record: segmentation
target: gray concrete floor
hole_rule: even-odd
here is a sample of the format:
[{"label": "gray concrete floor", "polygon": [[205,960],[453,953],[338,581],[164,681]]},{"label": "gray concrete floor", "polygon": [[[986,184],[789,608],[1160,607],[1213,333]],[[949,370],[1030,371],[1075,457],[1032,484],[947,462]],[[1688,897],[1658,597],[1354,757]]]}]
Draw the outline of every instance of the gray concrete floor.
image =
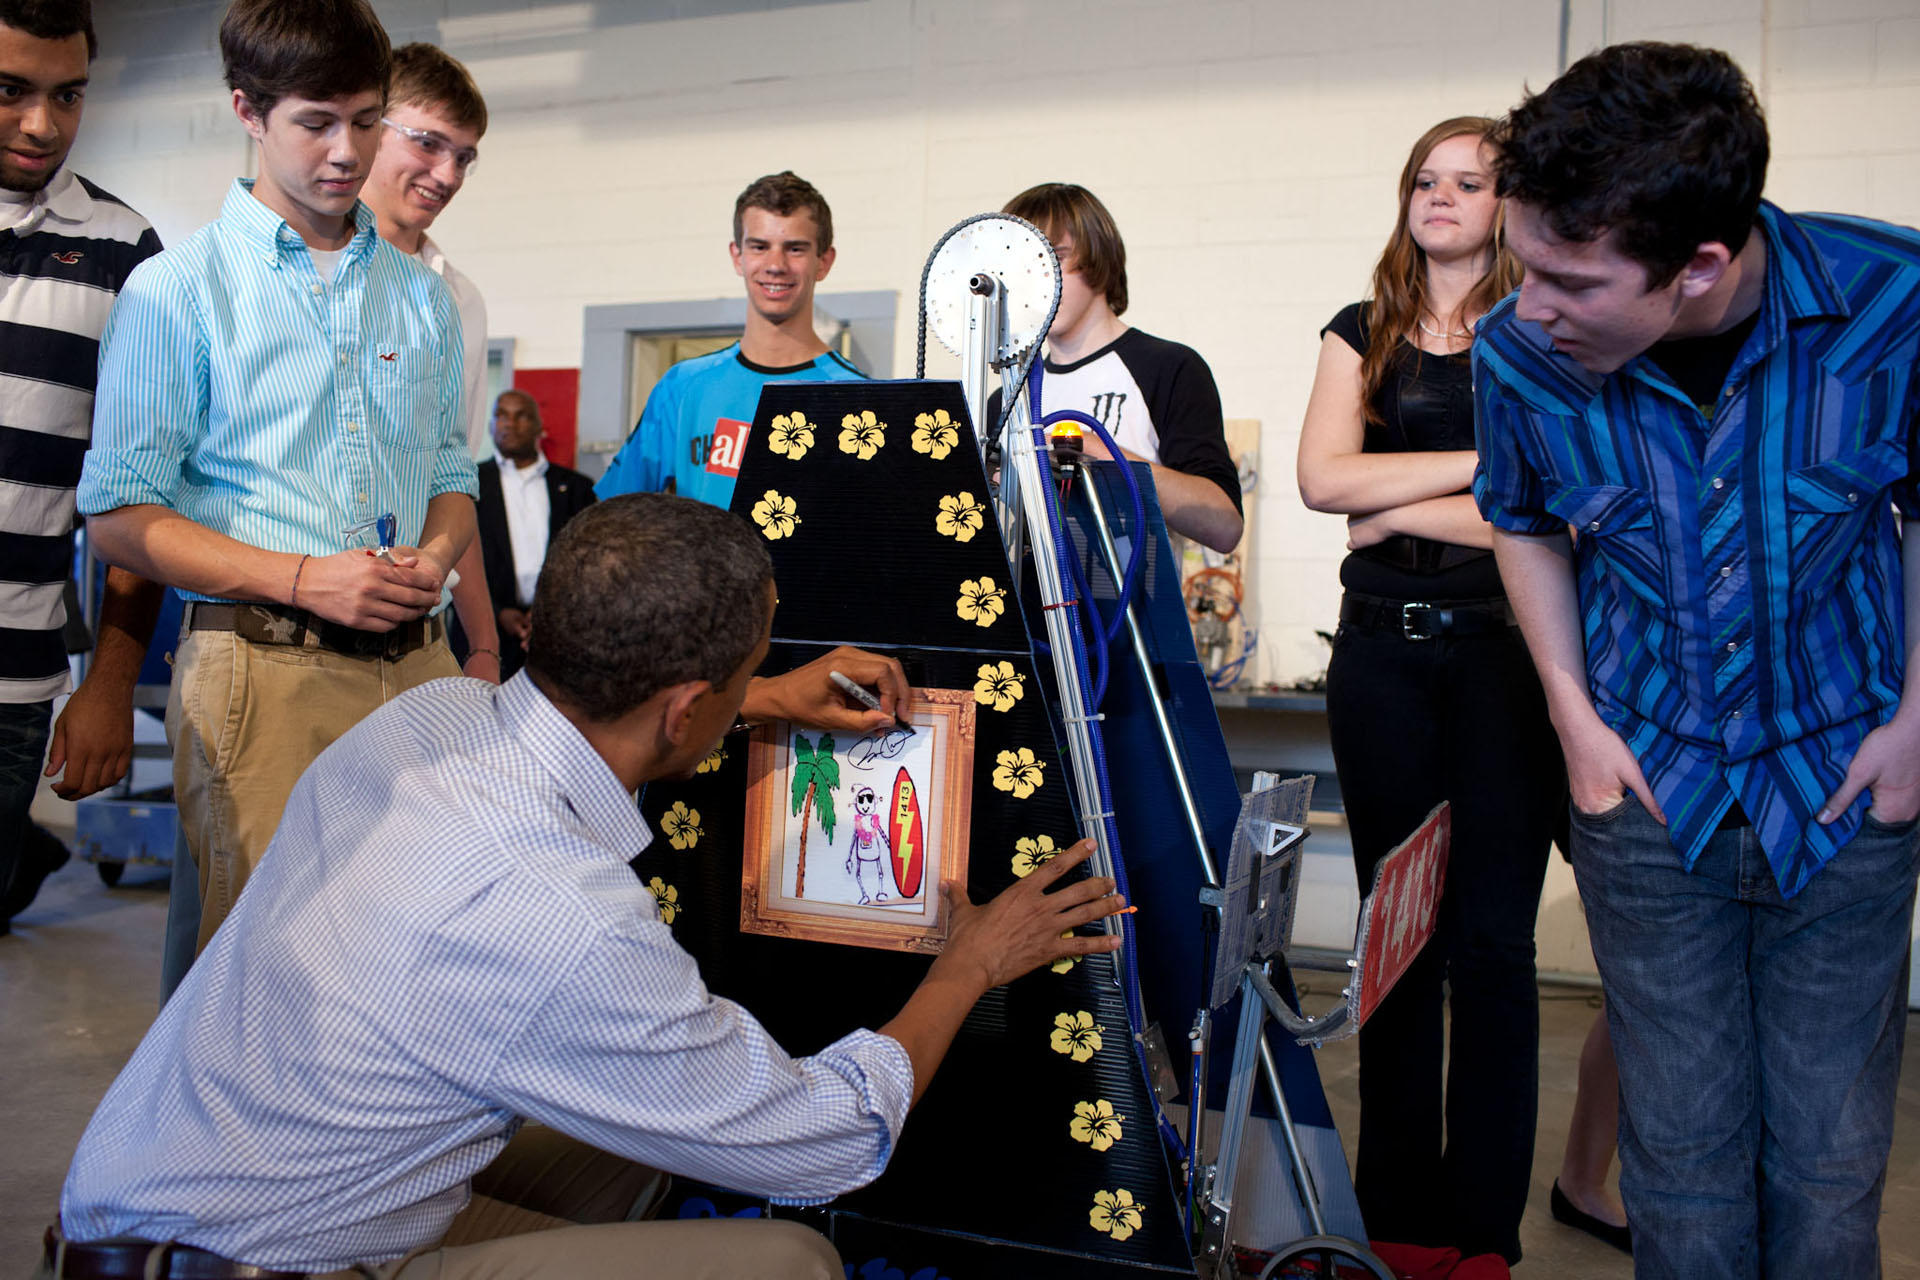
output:
[{"label": "gray concrete floor", "polygon": [[0,1105],[0,1130],[6,1134],[0,1158],[0,1276],[27,1276],[40,1255],[40,1235],[53,1216],[68,1162],[96,1104],[137,1045],[156,1012],[167,896],[166,870],[129,868],[120,888],[106,889],[92,866],[75,859],[47,881],[36,901],[0,941],[0,1060],[10,1064],[10,1084]]},{"label": "gray concrete floor", "polygon": [[[1516,1276],[1607,1280],[1632,1276],[1631,1260],[1625,1255],[1552,1219],[1548,1209],[1551,1184],[1560,1169],[1568,1123],[1575,1098],[1578,1056],[1598,1007],[1597,992],[1566,986],[1541,987],[1540,1096],[1531,1192],[1521,1227],[1523,1261],[1515,1269]],[[1891,1280],[1920,1277],[1920,1118],[1920,1017],[1910,1012],[1896,1114],[1895,1134],[1881,1214],[1882,1273]],[[1330,1106],[1351,1163],[1358,1123],[1357,1042],[1351,1039],[1320,1049],[1318,1061]],[[1333,975],[1302,973],[1303,1002],[1310,1012],[1330,1005],[1339,987]]]},{"label": "gray concrete floor", "polygon": [[[166,897],[164,872],[130,868],[121,888],[105,889],[91,866],[75,860],[49,881],[37,902],[0,941],[0,1053],[11,1082],[0,1105],[0,1131],[6,1135],[0,1163],[0,1276],[27,1274],[38,1255],[38,1237],[55,1210],[67,1163],[93,1108],[141,1037],[155,1010]],[[1558,1168],[1573,1096],[1577,1054],[1595,1009],[1585,991],[1549,988],[1543,990],[1540,1118],[1532,1195],[1522,1231],[1522,1277],[1623,1278],[1632,1272],[1626,1257],[1549,1219],[1547,1191]],[[1920,1278],[1920,1075],[1920,1028],[1910,1018],[1907,1054],[1881,1223],[1886,1276]],[[1334,1114],[1350,1148],[1357,1118],[1356,1059],[1352,1040],[1322,1050],[1319,1059]],[[1332,990],[1330,977],[1306,974],[1306,987]]]}]

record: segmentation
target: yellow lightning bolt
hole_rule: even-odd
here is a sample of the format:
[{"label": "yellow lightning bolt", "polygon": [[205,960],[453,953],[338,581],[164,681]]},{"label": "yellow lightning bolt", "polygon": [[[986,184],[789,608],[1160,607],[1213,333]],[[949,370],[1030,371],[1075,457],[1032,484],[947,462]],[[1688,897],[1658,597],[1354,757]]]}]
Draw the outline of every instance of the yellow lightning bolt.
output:
[{"label": "yellow lightning bolt", "polygon": [[895,825],[900,834],[899,847],[895,852],[900,867],[897,878],[904,878],[914,852],[912,827],[910,820],[913,791],[911,780],[901,786],[896,806]]}]

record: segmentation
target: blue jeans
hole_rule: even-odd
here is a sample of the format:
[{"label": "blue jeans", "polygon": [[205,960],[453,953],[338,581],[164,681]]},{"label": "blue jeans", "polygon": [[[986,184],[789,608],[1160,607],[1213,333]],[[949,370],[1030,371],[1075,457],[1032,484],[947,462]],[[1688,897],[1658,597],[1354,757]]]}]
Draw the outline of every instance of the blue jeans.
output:
[{"label": "blue jeans", "polygon": [[1572,859],[1601,976],[1621,1083],[1620,1186],[1632,1227],[1637,1277],[1815,1277],[1829,1280],[1880,1275],[1877,1224],[1890,1145],[1905,1024],[1909,940],[1920,851],[1920,826],[1872,821],[1793,899],[1783,899],[1751,827],[1716,832],[1690,873],[1661,825],[1631,796],[1605,815],[1572,814]]},{"label": "blue jeans", "polygon": [[200,919],[198,871],[183,831],[177,821],[170,874],[168,915],[162,953],[160,1006],[164,1006],[184,979],[195,958]]},{"label": "blue jeans", "polygon": [[25,848],[31,805],[41,777],[50,730],[52,701],[25,703],[0,703],[0,897],[10,882],[21,851]]}]

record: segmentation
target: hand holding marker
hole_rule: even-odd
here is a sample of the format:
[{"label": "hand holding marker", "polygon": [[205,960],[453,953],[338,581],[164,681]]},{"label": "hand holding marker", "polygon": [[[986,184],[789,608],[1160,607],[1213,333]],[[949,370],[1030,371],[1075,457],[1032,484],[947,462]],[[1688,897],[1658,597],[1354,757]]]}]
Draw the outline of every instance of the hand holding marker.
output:
[{"label": "hand holding marker", "polygon": [[[392,564],[400,564],[393,553],[397,532],[397,517],[390,512],[373,519],[343,529],[343,536],[351,537],[370,529],[374,530],[378,548],[366,548],[367,556],[381,558]],[[461,579],[457,568],[449,568],[444,576],[443,585],[449,592],[458,585]]]},{"label": "hand holding marker", "polygon": [[[883,711],[881,703],[871,692],[838,670],[829,672],[830,680],[844,692],[872,710]],[[915,731],[913,726],[902,719],[895,713],[896,729],[911,733]],[[1114,914],[1137,914],[1138,906],[1129,905]]]},{"label": "hand holding marker", "polygon": [[[884,712],[884,707],[875,695],[840,671],[829,671],[829,679],[846,694],[871,710]],[[909,733],[915,732],[914,726],[907,722],[895,712],[895,729]]]}]

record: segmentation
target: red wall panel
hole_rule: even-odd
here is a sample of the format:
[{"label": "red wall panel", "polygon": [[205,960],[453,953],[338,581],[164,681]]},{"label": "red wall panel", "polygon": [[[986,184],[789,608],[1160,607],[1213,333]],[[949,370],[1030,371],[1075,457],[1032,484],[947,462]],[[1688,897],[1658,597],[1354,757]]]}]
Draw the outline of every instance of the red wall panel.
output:
[{"label": "red wall panel", "polygon": [[530,369],[515,368],[513,375],[513,387],[531,396],[539,407],[546,434],[542,447],[549,460],[565,467],[576,466],[578,405],[580,372],[578,368]]}]

